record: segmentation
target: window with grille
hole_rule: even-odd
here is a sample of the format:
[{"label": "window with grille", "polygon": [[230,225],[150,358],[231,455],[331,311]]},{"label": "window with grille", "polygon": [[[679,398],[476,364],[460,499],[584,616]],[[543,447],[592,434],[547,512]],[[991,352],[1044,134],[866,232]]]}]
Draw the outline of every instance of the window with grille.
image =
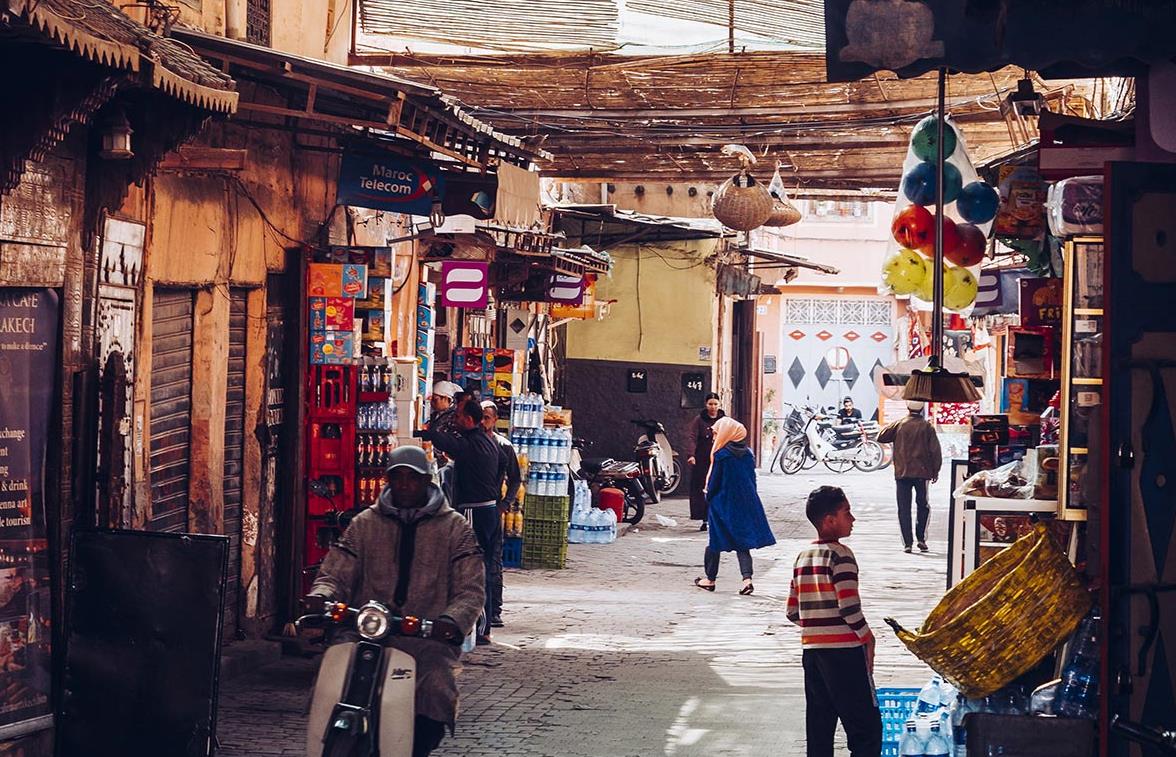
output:
[{"label": "window with grille", "polygon": [[264,46],[270,46],[270,0],[247,0],[246,33],[248,42]]},{"label": "window with grille", "polygon": [[807,215],[812,218],[827,221],[865,222],[871,220],[871,203],[854,200],[809,200],[807,204]]}]

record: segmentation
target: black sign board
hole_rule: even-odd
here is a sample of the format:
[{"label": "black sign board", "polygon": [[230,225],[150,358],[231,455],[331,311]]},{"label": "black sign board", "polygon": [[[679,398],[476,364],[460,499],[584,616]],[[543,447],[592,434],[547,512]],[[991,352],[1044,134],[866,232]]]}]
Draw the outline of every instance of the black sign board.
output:
[{"label": "black sign board", "polygon": [[631,393],[646,393],[648,389],[648,371],[643,368],[634,368],[628,370],[627,379],[627,391]]},{"label": "black sign board", "polygon": [[689,409],[703,408],[704,398],[708,390],[709,374],[698,372],[682,373],[681,380],[682,391],[681,396],[681,407]]},{"label": "black sign board", "polygon": [[204,757],[213,753],[224,594],[227,572],[228,536],[116,531],[76,532],[72,542],[65,682],[57,737],[60,754],[94,757]]},{"label": "black sign board", "polygon": [[827,81],[854,81],[880,71],[892,71],[903,77],[917,76],[944,66],[952,72],[981,73],[1014,65],[1042,73],[1045,78],[1078,78],[1115,75],[1135,76],[1145,71],[1144,62],[1164,60],[1176,53],[1176,0],[1131,1],[1117,0],[968,0],[825,0]]},{"label": "black sign board", "polygon": [[44,462],[54,395],[57,355],[59,310],[57,293],[52,289],[0,288],[0,692],[0,727],[50,716],[50,579],[44,499]]}]

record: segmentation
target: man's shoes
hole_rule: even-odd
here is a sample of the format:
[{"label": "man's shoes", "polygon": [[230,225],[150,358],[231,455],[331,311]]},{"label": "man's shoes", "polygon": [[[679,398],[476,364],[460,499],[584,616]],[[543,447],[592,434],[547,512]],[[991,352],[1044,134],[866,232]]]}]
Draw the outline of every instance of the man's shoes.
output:
[{"label": "man's shoes", "polygon": [[480,646],[493,644],[490,635],[484,635],[478,634],[476,638],[476,644]]},{"label": "man's shoes", "polygon": [[920,552],[925,553],[929,551],[929,547],[925,541],[918,541],[917,545]]},{"label": "man's shoes", "polygon": [[708,530],[708,526],[707,521],[703,521],[700,526],[699,529],[700,532],[705,532]]},{"label": "man's shoes", "polygon": [[504,627],[504,624],[501,615],[494,615],[491,620],[490,625],[494,628],[499,628]]},{"label": "man's shoes", "polygon": [[912,547],[908,545],[903,548],[904,553],[911,554],[912,552]]}]

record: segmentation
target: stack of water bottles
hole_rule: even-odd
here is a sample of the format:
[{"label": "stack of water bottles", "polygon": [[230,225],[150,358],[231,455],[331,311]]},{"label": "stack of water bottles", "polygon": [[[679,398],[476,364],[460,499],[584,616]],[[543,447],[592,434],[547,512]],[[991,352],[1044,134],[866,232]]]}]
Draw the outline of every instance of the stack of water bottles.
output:
[{"label": "stack of water bottles", "polygon": [[936,674],[920,691],[915,710],[910,719],[906,721],[904,731],[900,739],[898,754],[904,757],[953,757],[958,753],[953,734],[953,724],[952,707],[957,698],[957,690]]},{"label": "stack of water bottles", "polygon": [[548,497],[567,497],[568,487],[569,472],[567,466],[532,462],[529,466],[526,488],[529,495]]},{"label": "stack of water bottles", "polygon": [[543,427],[544,407],[544,401],[542,396],[534,393],[529,393],[521,395],[514,395],[511,399],[511,416],[510,421],[511,427],[516,429],[523,428],[538,429]]},{"label": "stack of water bottles", "polygon": [[568,533],[568,543],[577,543],[608,544],[615,541],[617,537],[617,523],[615,513],[611,510],[596,508],[578,498],[572,512]]},{"label": "stack of water bottles", "polygon": [[531,463],[565,465],[570,461],[572,445],[572,432],[570,428],[524,428],[516,427],[512,430],[511,441],[517,453],[525,455]]}]

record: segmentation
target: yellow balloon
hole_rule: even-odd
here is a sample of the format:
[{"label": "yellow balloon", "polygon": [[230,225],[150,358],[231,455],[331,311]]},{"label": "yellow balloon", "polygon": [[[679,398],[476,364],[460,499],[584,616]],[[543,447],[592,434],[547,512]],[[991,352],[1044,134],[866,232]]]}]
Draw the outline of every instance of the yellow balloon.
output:
[{"label": "yellow balloon", "polygon": [[976,299],[978,290],[978,283],[975,275],[967,268],[952,265],[945,274],[944,287],[944,306],[953,310],[963,310],[972,304]]},{"label": "yellow balloon", "polygon": [[885,262],[882,269],[883,282],[897,295],[908,295],[916,292],[920,287],[927,276],[928,265],[923,257],[913,250],[902,248]]}]

